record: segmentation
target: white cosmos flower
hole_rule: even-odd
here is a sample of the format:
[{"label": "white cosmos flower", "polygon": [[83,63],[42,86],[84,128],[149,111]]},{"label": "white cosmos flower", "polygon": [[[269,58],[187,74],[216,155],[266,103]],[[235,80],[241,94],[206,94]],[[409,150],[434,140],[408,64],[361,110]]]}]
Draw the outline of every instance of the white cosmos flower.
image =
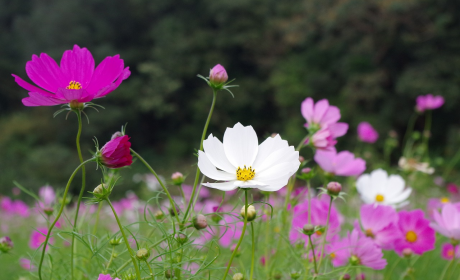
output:
[{"label": "white cosmos flower", "polygon": [[368,204],[374,203],[378,204],[389,205],[396,207],[403,206],[409,202],[405,202],[409,196],[412,190],[411,188],[405,188],[405,181],[400,175],[392,175],[388,176],[387,172],[381,169],[377,169],[368,174],[361,175],[358,179],[356,185],[358,191],[363,201]]},{"label": "white cosmos flower", "polygon": [[244,126],[238,123],[232,128],[227,128],[224,135],[223,143],[211,134],[203,143],[204,151],[199,151],[198,166],[202,173],[209,178],[219,181],[225,181],[218,183],[204,183],[205,186],[225,191],[233,190],[239,187],[244,188],[257,188],[264,191],[277,191],[287,184],[288,180],[298,169],[300,164],[298,151],[297,151],[278,135],[266,139],[262,144],[258,145],[258,138],[252,126]]}]

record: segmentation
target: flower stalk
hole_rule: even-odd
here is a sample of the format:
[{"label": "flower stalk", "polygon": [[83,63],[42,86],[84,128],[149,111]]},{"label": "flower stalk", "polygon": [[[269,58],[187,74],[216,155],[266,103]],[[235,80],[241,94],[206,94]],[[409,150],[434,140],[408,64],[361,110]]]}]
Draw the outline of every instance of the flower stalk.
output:
[{"label": "flower stalk", "polygon": [[318,266],[321,267],[321,264],[323,257],[325,246],[326,241],[327,233],[329,227],[329,223],[331,210],[333,199],[334,199],[332,195],[330,201],[327,217],[324,234],[321,247],[321,250],[319,264]]}]

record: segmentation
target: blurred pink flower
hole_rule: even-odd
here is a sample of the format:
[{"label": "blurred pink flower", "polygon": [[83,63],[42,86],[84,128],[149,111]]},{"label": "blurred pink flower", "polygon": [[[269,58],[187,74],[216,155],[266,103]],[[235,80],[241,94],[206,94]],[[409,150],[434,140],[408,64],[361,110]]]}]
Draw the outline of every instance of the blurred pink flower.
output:
[{"label": "blurred pink flower", "polygon": [[349,232],[346,237],[339,241],[331,243],[327,248],[327,252],[331,258],[333,266],[343,266],[349,264],[366,266],[376,270],[380,270],[385,268],[388,262],[383,257],[382,250],[369,238],[360,234],[357,230],[353,230],[351,233]]},{"label": "blurred pink flower", "polygon": [[49,206],[53,203],[54,203],[56,196],[54,190],[51,186],[47,185],[48,186],[44,186],[39,189],[39,196],[41,200],[44,204],[45,206]]},{"label": "blurred pink flower", "polygon": [[[198,200],[203,199],[205,199],[209,197],[210,196],[210,192],[208,188],[206,188],[202,187],[199,194],[198,195]],[[182,185],[183,190],[186,197],[190,197],[192,193],[193,189],[193,187],[189,185]],[[198,186],[197,189],[198,191]]]},{"label": "blurred pink flower", "polygon": [[222,225],[219,227],[221,236],[219,240],[219,243],[224,247],[228,247],[232,244],[233,240],[237,240],[240,238],[242,233],[242,229],[244,224],[239,217],[239,214],[240,213],[236,212],[231,215],[226,214],[219,224]]},{"label": "blurred pink flower", "polygon": [[401,233],[400,237],[395,241],[395,251],[401,255],[403,250],[407,248],[411,249],[414,253],[420,255],[427,251],[433,250],[435,247],[435,232],[430,226],[430,221],[425,218],[422,210],[418,209],[411,211],[402,211],[398,213],[399,218],[398,223],[398,227]]},{"label": "blurred pink flower", "polygon": [[372,143],[376,142],[379,136],[378,132],[367,122],[362,122],[358,125],[357,130],[359,139],[364,142],[371,143]]},{"label": "blurred pink flower", "polygon": [[[398,220],[397,213],[392,206],[378,205],[366,204],[361,207],[360,211],[361,223],[364,235],[371,238],[377,246],[385,250],[389,250],[393,249],[393,243],[400,235],[399,230],[396,225]],[[355,229],[360,230],[359,224],[355,224]]]},{"label": "blurred pink flower", "polygon": [[[30,237],[29,245],[32,249],[36,249],[38,248],[45,242],[47,233],[48,233],[48,229],[43,227],[40,227],[33,231]],[[52,244],[54,240],[52,239],[54,238],[50,237],[49,242],[49,244]],[[45,249],[48,250],[48,247]]]},{"label": "blurred pink flower", "polygon": [[447,260],[452,260],[454,256],[457,258],[460,256],[459,249],[458,245],[454,247],[451,243],[444,243],[441,248],[441,257]]},{"label": "blurred pink flower", "polygon": [[113,279],[110,274],[105,274],[107,275],[101,274],[99,274],[99,276],[97,280],[120,280],[119,278],[115,278]]},{"label": "blurred pink flower", "polygon": [[39,88],[25,81],[16,75],[12,74],[17,84],[23,88],[29,91],[29,97],[24,98],[22,101],[25,106],[51,106],[73,102],[82,103],[89,102],[94,99],[104,97],[118,87],[122,81],[128,78],[130,74],[129,67],[124,68],[124,61],[117,55],[111,57],[107,57],[94,69],[95,65],[93,57],[87,49],[74,45],[73,50],[68,50],[64,52],[61,60],[60,67],[50,56],[45,53],[39,54],[41,56],[33,55],[31,61],[26,62],[26,72],[29,77]]},{"label": "blurred pink flower", "polygon": [[224,67],[222,65],[218,64],[215,66],[210,70],[209,79],[210,82],[215,85],[219,85],[224,83],[228,80],[228,76],[226,71]]},{"label": "blurred pink flower", "polygon": [[345,135],[348,129],[348,124],[337,122],[341,118],[340,111],[336,106],[330,106],[328,100],[324,99],[320,100],[315,104],[312,98],[308,97],[301,103],[301,113],[307,122],[305,126],[310,132],[312,144],[319,149],[329,149],[335,145],[337,141],[335,139],[338,137]]},{"label": "blurred pink flower", "polygon": [[26,270],[31,270],[35,269],[35,267],[32,263],[31,260],[23,258],[21,258],[19,259],[20,265],[21,267]]},{"label": "blurred pink flower", "polygon": [[423,95],[417,97],[416,102],[416,107],[417,111],[422,112],[426,110],[431,110],[436,109],[440,107],[444,104],[444,98],[441,96],[433,96],[432,94],[428,94],[424,96],[421,96]]},{"label": "blurred pink flower", "polygon": [[448,183],[446,187],[447,191],[452,194],[455,195],[459,194],[459,189],[457,185],[453,183]]},{"label": "blurred pink flower", "polygon": [[443,205],[441,214],[437,211],[434,212],[433,215],[435,222],[430,224],[431,228],[432,228],[442,235],[451,239],[452,240],[460,241],[460,209],[449,203]]},{"label": "blurred pink flower", "polygon": [[129,141],[130,138],[126,135],[122,136],[123,137],[118,137],[108,142],[101,148],[100,153],[100,157],[99,162],[105,166],[109,168],[120,168],[126,166],[132,165],[132,156],[130,152],[131,143]]},{"label": "blurred pink flower", "polygon": [[337,153],[335,149],[331,151],[327,151],[317,150],[315,154],[314,159],[323,170],[338,176],[357,176],[361,174],[365,171],[366,167],[366,163],[363,159],[359,158],[355,158],[353,154],[348,151],[344,151]]}]

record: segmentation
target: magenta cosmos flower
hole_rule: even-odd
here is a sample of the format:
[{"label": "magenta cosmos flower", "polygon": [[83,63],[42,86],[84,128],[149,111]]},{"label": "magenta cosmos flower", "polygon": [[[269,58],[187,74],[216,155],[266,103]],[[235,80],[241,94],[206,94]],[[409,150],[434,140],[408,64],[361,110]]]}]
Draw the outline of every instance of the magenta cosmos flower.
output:
[{"label": "magenta cosmos flower", "polygon": [[[385,250],[393,249],[394,245],[393,244],[396,239],[400,236],[398,227],[396,226],[398,219],[398,215],[392,206],[378,205],[366,204],[362,206],[360,211],[361,223],[363,230],[364,235],[371,238],[377,246]],[[359,229],[359,225],[355,225],[355,228]]]},{"label": "magenta cosmos flower", "polygon": [[363,142],[372,143],[376,142],[379,136],[379,135],[375,129],[367,122],[362,122],[357,126],[358,138]]},{"label": "magenta cosmos flower", "polygon": [[112,278],[110,274],[105,274],[107,275],[101,274],[100,274],[97,280],[121,280],[118,278]]},{"label": "magenta cosmos flower", "polygon": [[327,247],[327,252],[331,258],[333,266],[343,266],[349,264],[366,266],[376,270],[380,270],[385,268],[388,262],[383,257],[382,250],[369,238],[360,234],[357,230],[354,230],[343,239],[332,243]]},{"label": "magenta cosmos flower", "polygon": [[[291,230],[289,236],[291,243],[295,243],[299,240],[304,240],[307,245],[308,243],[308,236],[300,232],[305,225],[308,224],[308,202],[307,200],[302,203],[294,207],[294,211]],[[326,227],[327,217],[330,200],[329,196],[324,196],[326,199],[319,199],[315,198],[311,199],[311,218],[310,225]],[[340,230],[340,219],[339,214],[333,204],[331,210],[328,231],[326,236],[327,240],[331,240]],[[324,233],[323,231],[319,230],[312,235],[313,242],[321,240]]]},{"label": "magenta cosmos flower", "polygon": [[361,174],[365,171],[366,167],[366,163],[363,159],[359,158],[355,158],[351,152],[347,151],[343,151],[338,153],[334,149],[330,151],[317,150],[315,154],[314,159],[323,170],[329,173],[339,176],[357,176]]},{"label": "magenta cosmos flower", "polygon": [[430,221],[427,219],[425,219],[423,211],[419,209],[411,211],[402,211],[398,213],[399,218],[398,222],[398,226],[401,233],[400,237],[395,241],[395,251],[400,254],[402,254],[402,251],[407,248],[411,249],[414,253],[420,255],[427,251],[433,250],[435,247],[435,232],[430,226]]},{"label": "magenta cosmos flower", "polygon": [[328,100],[324,99],[319,101],[315,104],[312,98],[308,97],[301,103],[301,113],[307,122],[305,126],[309,131],[311,140],[309,139],[316,148],[321,149],[329,149],[337,143],[336,138],[345,135],[348,129],[348,124],[338,122],[341,116],[340,111],[336,106],[330,106]]},{"label": "magenta cosmos flower", "polygon": [[[48,229],[43,227],[40,227],[33,231],[30,237],[30,240],[29,245],[32,249],[36,249],[40,247],[45,241],[46,240],[46,236],[48,233]],[[53,238],[50,238],[48,242],[50,244],[54,243],[53,242]],[[48,250],[48,247],[45,249]]]},{"label": "magenta cosmos flower", "polygon": [[433,217],[436,223],[431,223],[430,226],[439,233],[451,239],[451,240],[460,241],[460,209],[449,203],[446,203],[442,208],[441,214],[437,211],[433,211]]},{"label": "magenta cosmos flower", "polygon": [[111,140],[102,147],[98,155],[98,162],[103,165],[109,168],[120,168],[126,166],[132,165],[132,156],[130,152],[131,143],[129,142],[129,138],[126,134],[125,136],[118,137]]},{"label": "magenta cosmos flower", "polygon": [[452,260],[454,256],[457,258],[460,256],[458,248],[460,247],[456,246],[455,247],[450,243],[444,243],[441,248],[441,257],[447,260]]},{"label": "magenta cosmos flower", "polygon": [[416,100],[416,107],[417,111],[422,112],[426,110],[431,110],[439,108],[444,104],[444,98],[441,96],[433,96],[432,94],[428,94],[424,96],[418,96]]},{"label": "magenta cosmos flower", "polygon": [[74,45],[73,50],[68,50],[64,52],[60,62],[60,67],[50,56],[45,53],[39,54],[41,56],[33,55],[31,61],[26,62],[26,72],[28,76],[37,86],[35,86],[25,81],[16,75],[12,74],[19,86],[29,91],[29,97],[24,98],[22,101],[25,106],[52,106],[61,104],[72,103],[77,106],[80,103],[90,102],[94,99],[104,97],[118,87],[130,74],[129,67],[124,68],[124,62],[118,55],[106,57],[95,69],[95,63],[92,55],[87,49]]}]

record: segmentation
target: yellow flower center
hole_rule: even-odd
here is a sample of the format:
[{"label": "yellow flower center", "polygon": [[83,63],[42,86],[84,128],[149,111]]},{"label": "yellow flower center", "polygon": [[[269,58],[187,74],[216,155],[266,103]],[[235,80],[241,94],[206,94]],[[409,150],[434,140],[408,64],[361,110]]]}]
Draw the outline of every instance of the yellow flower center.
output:
[{"label": "yellow flower center", "polygon": [[413,231],[408,231],[406,234],[406,239],[407,241],[412,243],[416,241],[417,239],[417,234]]},{"label": "yellow flower center", "polygon": [[447,252],[447,256],[450,258],[452,258],[454,255],[454,250],[453,249],[449,249]]},{"label": "yellow flower center", "polygon": [[315,232],[318,236],[320,236],[324,233],[323,232],[319,230]]},{"label": "yellow flower center", "polygon": [[77,90],[82,88],[81,84],[78,82],[74,81],[70,81],[69,85],[65,88],[68,89],[73,89]]},{"label": "yellow flower center", "polygon": [[450,200],[446,197],[444,197],[440,199],[441,203],[443,203],[444,204],[449,202]]},{"label": "yellow flower center", "polygon": [[247,181],[253,179],[255,175],[255,170],[250,166],[248,169],[245,164],[243,169],[242,170],[239,166],[236,172],[237,174],[237,179],[241,181]]},{"label": "yellow flower center", "polygon": [[375,236],[372,231],[371,229],[367,229],[365,232],[365,235],[369,237],[374,238]]},{"label": "yellow flower center", "polygon": [[335,253],[331,253],[330,256],[331,259],[334,259],[336,257]]},{"label": "yellow flower center", "polygon": [[375,198],[376,201],[379,202],[383,202],[384,200],[384,196],[380,194],[377,194]]}]

